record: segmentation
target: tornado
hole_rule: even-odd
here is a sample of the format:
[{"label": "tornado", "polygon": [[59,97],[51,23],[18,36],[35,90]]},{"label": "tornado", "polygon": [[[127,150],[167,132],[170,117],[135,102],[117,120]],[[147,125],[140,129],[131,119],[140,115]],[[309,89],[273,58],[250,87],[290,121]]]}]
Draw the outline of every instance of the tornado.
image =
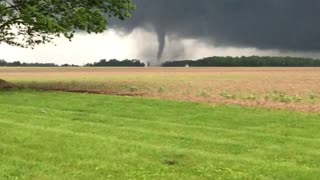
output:
[{"label": "tornado", "polygon": [[156,30],[158,42],[158,46],[157,61],[160,62],[162,58],[166,43],[166,31],[164,29],[160,28]]}]

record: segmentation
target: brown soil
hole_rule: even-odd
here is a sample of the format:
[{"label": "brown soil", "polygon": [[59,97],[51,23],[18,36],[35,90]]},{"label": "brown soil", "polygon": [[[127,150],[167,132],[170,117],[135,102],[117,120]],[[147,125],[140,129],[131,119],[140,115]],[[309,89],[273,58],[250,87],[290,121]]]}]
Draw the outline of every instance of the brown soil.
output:
[{"label": "brown soil", "polygon": [[1,79],[0,80],[0,90],[3,89],[11,89],[15,87],[14,85],[5,81]]},{"label": "brown soil", "polygon": [[107,91],[89,90],[74,89],[56,88],[44,88],[34,87],[30,87],[30,88],[42,91],[53,91],[64,92],[79,93],[96,94],[107,95],[124,96],[133,96],[131,97],[139,96],[143,97],[144,94],[140,93],[133,93],[125,92]]},{"label": "brown soil", "polygon": [[[215,104],[232,104],[253,107],[260,107],[311,112],[320,112],[320,68],[0,68],[0,77],[17,83],[19,87],[31,88],[40,90],[59,91],[127,96],[136,96],[150,98],[170,100],[186,101]],[[284,93],[291,102],[285,102],[285,100],[279,100],[280,93]],[[295,101],[295,97],[301,100]]]}]

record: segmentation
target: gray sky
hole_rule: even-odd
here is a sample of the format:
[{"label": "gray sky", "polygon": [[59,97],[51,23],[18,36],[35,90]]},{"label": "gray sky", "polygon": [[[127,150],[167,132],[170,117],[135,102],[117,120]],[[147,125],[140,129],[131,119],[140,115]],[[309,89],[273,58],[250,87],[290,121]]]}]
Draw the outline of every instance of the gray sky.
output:
[{"label": "gray sky", "polygon": [[320,22],[318,18],[320,14],[320,0],[197,0],[135,0],[137,9],[129,20],[122,22],[111,20],[109,30],[103,34],[95,35],[78,34],[71,43],[64,39],[56,39],[56,46],[51,44],[38,46],[34,50],[11,47],[4,45],[0,45],[0,59],[5,59],[9,61],[42,62],[67,63],[82,64],[99,60],[103,58],[108,59],[115,58],[119,59],[136,58],[146,61],[155,61],[161,57],[162,61],[180,59],[196,59],[208,56],[248,56],[252,55],[299,56],[320,58]]}]

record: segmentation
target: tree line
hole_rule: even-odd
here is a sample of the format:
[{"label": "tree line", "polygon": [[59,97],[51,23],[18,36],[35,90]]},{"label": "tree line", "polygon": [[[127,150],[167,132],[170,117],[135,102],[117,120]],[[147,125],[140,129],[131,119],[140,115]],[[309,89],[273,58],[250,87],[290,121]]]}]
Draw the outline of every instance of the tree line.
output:
[{"label": "tree line", "polygon": [[145,65],[144,63],[139,60],[135,59],[130,60],[128,59],[127,59],[120,61],[116,59],[112,59],[107,61],[106,59],[103,59],[98,62],[91,63],[85,64],[85,66],[90,67],[104,67],[102,66],[109,67],[107,66],[114,67],[144,67]]},{"label": "tree line", "polygon": [[162,66],[167,67],[181,67],[185,66],[200,67],[320,67],[320,60],[316,59],[307,58],[287,57],[272,57],[266,56],[262,57],[258,56],[253,56],[247,57],[241,56],[243,57],[209,57],[201,59],[195,61],[191,60],[173,61],[169,61],[162,64]]},{"label": "tree line", "polygon": [[[210,57],[197,60],[167,61],[162,64],[163,67],[182,67],[186,66],[197,67],[320,67],[320,60],[316,59],[306,58],[284,57],[271,57],[267,56],[263,57],[255,56],[248,57]],[[85,67],[143,67],[147,65],[149,66],[149,63],[145,63],[137,59],[129,59],[121,60],[113,59],[109,60],[103,59],[93,63],[88,63],[82,66]],[[33,67],[79,67],[79,65],[70,64],[66,64],[60,65],[53,63],[28,63],[17,61],[12,62],[8,62],[4,60],[0,60],[0,66]]]},{"label": "tree line", "polygon": [[0,66],[18,67],[58,67],[59,65],[52,63],[28,63],[17,61],[12,62],[8,62],[4,60],[0,60]]},{"label": "tree line", "polygon": [[[112,59],[108,61],[104,59],[101,60],[97,62],[84,64],[84,67],[144,67],[145,65],[144,63],[139,60],[135,59],[130,60],[128,59],[122,60]],[[18,61],[10,62],[5,61],[0,59],[0,66],[17,67],[79,67],[79,65],[69,64],[64,64],[60,65],[53,63],[27,63]]]}]

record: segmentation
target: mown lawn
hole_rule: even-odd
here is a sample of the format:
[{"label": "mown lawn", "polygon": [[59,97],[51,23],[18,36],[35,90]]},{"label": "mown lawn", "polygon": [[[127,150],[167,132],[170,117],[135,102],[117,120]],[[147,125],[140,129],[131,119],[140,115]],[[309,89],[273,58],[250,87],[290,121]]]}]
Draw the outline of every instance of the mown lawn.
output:
[{"label": "mown lawn", "polygon": [[58,180],[67,179],[184,179],[320,179],[320,115],[268,110],[251,109],[234,106],[213,106],[190,103],[184,103],[137,98],[65,93],[54,93],[30,91],[0,91],[0,179],[54,179]]}]

